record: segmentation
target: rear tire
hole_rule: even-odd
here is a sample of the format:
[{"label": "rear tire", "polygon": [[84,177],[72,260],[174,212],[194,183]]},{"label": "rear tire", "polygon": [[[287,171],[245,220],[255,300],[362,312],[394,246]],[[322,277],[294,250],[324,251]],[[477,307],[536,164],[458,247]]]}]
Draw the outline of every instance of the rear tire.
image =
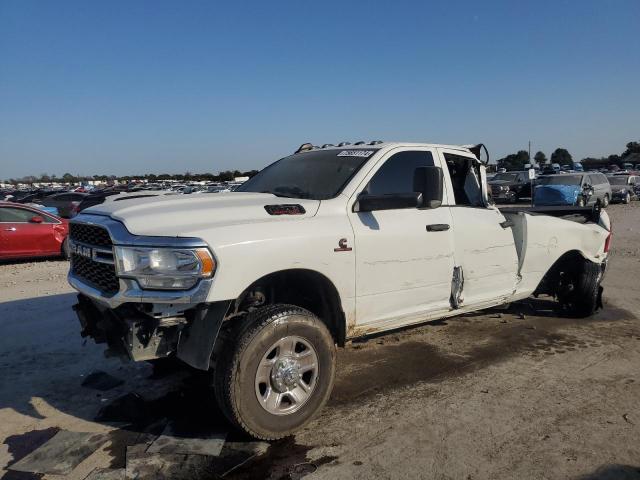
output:
[{"label": "rear tire", "polygon": [[584,260],[581,265],[573,274],[573,279],[562,286],[562,292],[558,293],[558,299],[562,306],[563,310],[571,316],[581,318],[592,316],[601,305],[601,296],[602,294],[600,284],[602,273],[601,266],[588,260]]},{"label": "rear tire", "polygon": [[627,192],[624,197],[623,202],[625,204],[629,204],[631,201],[631,196],[629,192]]},{"label": "rear tire", "polygon": [[265,440],[276,440],[290,435],[310,421],[325,404],[331,393],[334,381],[336,353],[334,340],[324,323],[313,314],[301,308],[290,305],[277,304],[261,308],[248,314],[229,336],[216,360],[214,375],[214,390],[221,410],[233,424],[255,438]]}]

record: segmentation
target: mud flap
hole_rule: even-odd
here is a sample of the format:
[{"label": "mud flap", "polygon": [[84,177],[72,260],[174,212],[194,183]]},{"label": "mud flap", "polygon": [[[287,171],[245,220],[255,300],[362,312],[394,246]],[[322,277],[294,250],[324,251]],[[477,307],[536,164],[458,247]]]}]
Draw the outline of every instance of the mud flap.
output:
[{"label": "mud flap", "polygon": [[462,268],[461,266],[455,266],[453,270],[453,274],[452,278],[451,289],[450,304],[453,309],[459,309],[464,300],[463,297],[463,292],[464,280]]},{"label": "mud flap", "polygon": [[196,310],[189,328],[185,329],[180,339],[177,351],[177,357],[192,367],[203,370],[208,370],[213,349],[225,315],[230,305],[231,301],[222,301],[204,305],[196,309]]},{"label": "mud flap", "polygon": [[598,287],[598,291],[596,303],[596,311],[603,309],[603,288],[600,284]]}]

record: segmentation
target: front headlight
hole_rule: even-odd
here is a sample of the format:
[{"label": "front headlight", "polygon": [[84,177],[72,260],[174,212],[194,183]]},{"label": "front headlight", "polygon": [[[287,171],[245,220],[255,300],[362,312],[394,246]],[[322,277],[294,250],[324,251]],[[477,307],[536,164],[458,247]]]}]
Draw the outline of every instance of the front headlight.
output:
[{"label": "front headlight", "polygon": [[510,188],[507,186],[500,186],[500,191],[504,193],[509,192]]},{"label": "front headlight", "polygon": [[190,249],[127,247],[115,246],[116,269],[119,277],[136,279],[143,289],[184,290],[192,288],[200,278],[207,278],[212,276],[215,270],[215,261],[208,249],[204,248]]}]

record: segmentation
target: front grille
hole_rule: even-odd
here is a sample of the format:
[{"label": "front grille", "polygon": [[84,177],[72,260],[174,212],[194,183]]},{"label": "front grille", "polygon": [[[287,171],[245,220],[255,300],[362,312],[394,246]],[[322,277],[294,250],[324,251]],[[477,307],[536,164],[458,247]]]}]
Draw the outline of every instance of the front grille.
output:
[{"label": "front grille", "polygon": [[70,236],[73,241],[90,245],[97,246],[112,247],[112,242],[108,232],[103,228],[98,226],[75,223],[70,223]]},{"label": "front grille", "polygon": [[119,288],[119,282],[115,270],[114,264],[100,263],[76,254],[72,254],[71,259],[73,273],[87,283],[100,290],[107,295],[112,295],[118,292]]},{"label": "front grille", "polygon": [[[104,295],[111,296],[118,292],[119,288],[119,281],[116,275],[115,267],[113,263],[98,262],[85,256],[71,253],[71,270],[74,275],[86,283],[101,291]],[[70,223],[70,237],[73,242],[83,244],[90,247],[105,248],[110,248],[112,244],[108,231],[101,227],[88,224]]]}]

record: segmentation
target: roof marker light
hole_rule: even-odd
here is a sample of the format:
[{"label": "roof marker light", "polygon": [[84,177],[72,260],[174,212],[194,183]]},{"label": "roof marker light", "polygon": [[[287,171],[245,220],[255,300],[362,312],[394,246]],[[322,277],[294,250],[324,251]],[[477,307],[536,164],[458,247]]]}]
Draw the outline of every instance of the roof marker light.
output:
[{"label": "roof marker light", "polygon": [[297,149],[295,153],[300,153],[306,151],[312,150],[315,147],[310,143],[304,143]]},{"label": "roof marker light", "polygon": [[376,145],[384,143],[380,140],[374,140],[369,143],[369,145]]},{"label": "roof marker light", "polygon": [[336,145],[330,144],[323,144],[322,146],[323,150],[325,148],[331,147],[333,147]]},{"label": "roof marker light", "polygon": [[341,142],[336,146],[340,147],[347,146],[347,145],[351,145],[351,143],[349,142]]},{"label": "roof marker light", "polygon": [[363,145],[366,143],[363,141],[357,141],[359,142],[355,142],[354,145]]}]

